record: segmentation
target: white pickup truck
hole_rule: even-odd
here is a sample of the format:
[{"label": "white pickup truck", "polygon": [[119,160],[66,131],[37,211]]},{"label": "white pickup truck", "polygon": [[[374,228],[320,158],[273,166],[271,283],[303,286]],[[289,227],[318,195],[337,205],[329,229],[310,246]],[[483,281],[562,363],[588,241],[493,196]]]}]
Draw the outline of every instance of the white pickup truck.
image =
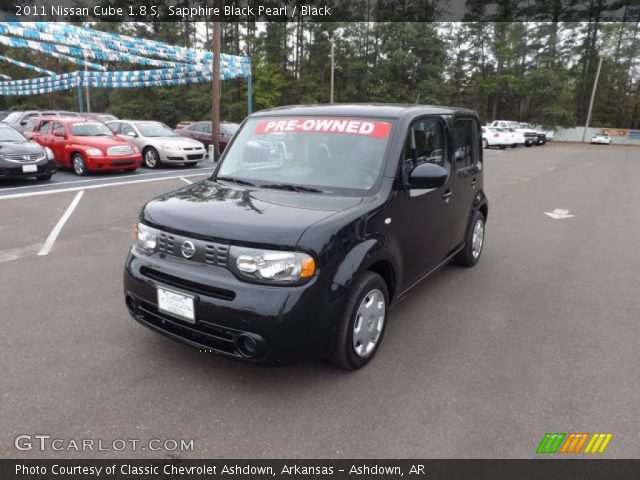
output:
[{"label": "white pickup truck", "polygon": [[495,120],[488,126],[500,128],[512,129],[523,134],[525,138],[525,146],[529,147],[532,145],[540,145],[544,143],[540,141],[538,134],[535,129],[532,129],[527,127],[523,127],[519,122],[502,120]]}]

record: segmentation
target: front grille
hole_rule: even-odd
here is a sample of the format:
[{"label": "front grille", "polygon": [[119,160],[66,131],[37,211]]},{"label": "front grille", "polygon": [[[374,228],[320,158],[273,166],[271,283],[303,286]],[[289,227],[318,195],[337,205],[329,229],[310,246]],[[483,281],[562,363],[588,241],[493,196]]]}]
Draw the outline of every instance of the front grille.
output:
[{"label": "front grille", "polygon": [[141,274],[157,282],[193,293],[229,301],[234,300],[236,295],[234,291],[211,286],[173,276],[148,267],[143,267],[139,270]]},{"label": "front grille", "polygon": [[11,161],[24,163],[42,160],[45,158],[45,154],[38,153],[36,154],[2,154],[2,157],[7,160]]},{"label": "front grille", "polygon": [[191,151],[195,149],[192,147],[182,147],[182,150],[185,151]]},{"label": "front grille", "polygon": [[201,159],[203,158],[203,154],[189,154],[191,155],[187,155],[187,159],[190,160],[196,160]]},{"label": "front grille", "polygon": [[189,260],[198,263],[203,263],[226,268],[229,250],[229,245],[205,241],[163,232],[159,234],[156,249],[159,253],[170,255],[185,259],[181,252],[181,246],[185,241],[189,241],[194,245],[195,253]]},{"label": "front grille", "polygon": [[153,304],[138,298],[139,305],[134,314],[143,321],[148,323],[160,329],[209,348],[222,351],[228,353],[238,355],[235,348],[234,339],[240,332],[228,329],[206,322],[199,320],[196,325],[186,324],[177,319],[158,311],[157,307]]},{"label": "front grille", "polygon": [[165,234],[163,233],[159,235],[157,248],[161,253],[174,254],[175,238],[173,235]]},{"label": "front grille", "polygon": [[132,147],[128,145],[124,145],[120,146],[117,146],[109,147],[106,154],[114,156],[119,155],[129,155],[134,153],[134,151]]},{"label": "front grille", "polygon": [[22,168],[14,168],[8,169],[5,171],[8,171],[10,175],[15,176],[21,175],[30,176],[35,175],[40,173],[44,173],[46,169],[46,165],[38,165],[37,167],[37,171],[35,172],[26,172],[28,173],[23,172]]}]

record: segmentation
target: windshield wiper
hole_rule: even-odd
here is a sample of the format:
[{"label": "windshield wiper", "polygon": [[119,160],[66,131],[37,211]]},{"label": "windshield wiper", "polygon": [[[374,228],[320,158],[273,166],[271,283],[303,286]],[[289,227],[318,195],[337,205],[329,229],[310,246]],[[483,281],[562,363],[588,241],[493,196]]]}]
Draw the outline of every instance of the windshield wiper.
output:
[{"label": "windshield wiper", "polygon": [[278,189],[283,190],[310,193],[324,193],[323,191],[315,188],[297,185],[287,184],[268,184],[266,185],[261,185],[262,188]]},{"label": "windshield wiper", "polygon": [[256,186],[252,183],[241,179],[239,179],[232,177],[223,176],[219,176],[215,178],[218,180],[226,181],[242,185],[251,186]]}]

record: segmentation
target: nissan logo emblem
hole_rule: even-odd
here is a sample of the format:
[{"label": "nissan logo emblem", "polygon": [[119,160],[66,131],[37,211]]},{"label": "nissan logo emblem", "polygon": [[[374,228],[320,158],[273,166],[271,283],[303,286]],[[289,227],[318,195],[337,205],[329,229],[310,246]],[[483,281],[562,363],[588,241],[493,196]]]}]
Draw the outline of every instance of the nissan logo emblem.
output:
[{"label": "nissan logo emblem", "polygon": [[184,257],[188,259],[192,258],[195,254],[195,247],[193,243],[189,241],[184,241],[182,244],[181,248],[181,252]]}]

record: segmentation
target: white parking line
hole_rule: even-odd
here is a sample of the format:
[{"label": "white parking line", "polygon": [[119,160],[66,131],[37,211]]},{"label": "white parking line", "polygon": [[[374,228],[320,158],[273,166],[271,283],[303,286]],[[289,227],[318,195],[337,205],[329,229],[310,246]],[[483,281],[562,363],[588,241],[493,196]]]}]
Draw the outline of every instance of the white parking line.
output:
[{"label": "white parking line", "polygon": [[31,192],[6,195],[0,195],[0,200],[46,195],[67,192],[102,188],[114,186],[118,186],[142,183],[153,182],[178,179],[184,177],[194,177],[206,175],[210,173],[203,173],[201,174],[183,175],[182,177],[178,176],[157,178],[138,180],[134,180],[123,182],[115,182],[98,185],[65,188],[42,191]]},{"label": "white parking line", "polygon": [[57,238],[63,227],[77,206],[84,193],[84,190],[79,191],[67,209],[53,229],[47,238],[37,256],[47,255],[53,246]]},{"label": "white parking line", "polygon": [[193,184],[193,182],[183,177],[180,177],[180,181],[181,180],[187,183],[188,184]]},{"label": "white parking line", "polygon": [[[108,182],[112,180],[121,178],[134,179],[142,177],[155,176],[166,174],[169,172],[163,171],[161,172],[154,172],[142,174],[130,175],[122,175],[99,178],[67,181],[64,181],[59,183],[49,184],[32,185],[16,187],[12,187],[0,189],[0,193],[4,192],[35,188],[40,188],[44,189],[59,186],[82,184],[93,182],[97,182],[104,181]],[[209,174],[210,172],[206,169],[197,168],[186,170],[190,172],[203,170],[203,174]],[[176,178],[176,175],[168,177],[162,177],[165,178]],[[182,174],[181,176],[186,176]]]}]

